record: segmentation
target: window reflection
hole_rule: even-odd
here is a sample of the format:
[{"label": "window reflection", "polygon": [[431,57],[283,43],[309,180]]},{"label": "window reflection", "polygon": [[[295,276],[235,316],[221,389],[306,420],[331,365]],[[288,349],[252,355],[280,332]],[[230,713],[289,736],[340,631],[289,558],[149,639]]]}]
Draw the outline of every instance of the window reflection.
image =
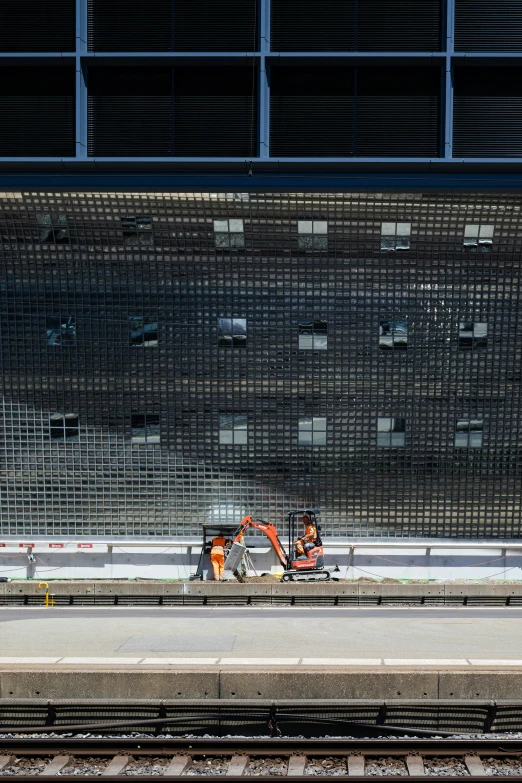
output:
[{"label": "window reflection", "polygon": [[311,320],[309,321],[303,321],[299,323],[299,349],[304,350],[327,350],[327,322],[322,320]]},{"label": "window reflection", "polygon": [[77,414],[63,414],[57,413],[50,416],[50,439],[58,441],[71,441],[78,440],[79,436],[79,419]]},{"label": "window reflection", "polygon": [[76,325],[74,316],[48,316],[46,320],[46,337],[48,346],[65,346],[75,344],[76,340]]},{"label": "window reflection", "polygon": [[459,325],[459,350],[481,350],[487,347],[488,324],[484,322],[461,322]]},{"label": "window reflection", "polygon": [[154,317],[132,316],[129,319],[129,345],[134,346],[152,347],[158,345],[158,321]]},{"label": "window reflection", "polygon": [[244,223],[242,219],[214,219],[214,228],[215,244],[216,248],[242,248],[245,246],[244,227]]},{"label": "window reflection", "polygon": [[326,445],[326,429],[327,421],[326,417],[320,417],[308,416],[299,418],[298,427],[298,445],[321,446]]},{"label": "window reflection", "polygon": [[126,216],[120,218],[123,237],[123,241],[125,245],[145,245],[152,246],[154,241],[152,230],[152,221],[150,217],[146,216]]},{"label": "window reflection", "polygon": [[409,250],[411,246],[411,223],[401,222],[383,222],[381,225],[381,250],[386,251]]},{"label": "window reflection", "polygon": [[247,445],[248,441],[248,417],[244,414],[220,414],[219,419],[219,443],[222,445]]},{"label": "window reflection", "polygon": [[460,419],[456,421],[455,442],[455,447],[460,448],[481,448],[483,441],[483,420],[477,419]]},{"label": "window reflection", "polygon": [[394,349],[397,350],[406,350],[408,341],[408,321],[381,321],[379,328],[379,347],[384,350]]},{"label": "window reflection", "polygon": [[494,233],[494,225],[488,224],[466,224],[464,234],[463,244],[466,249],[472,252],[491,252]]},{"label": "window reflection", "polygon": [[42,244],[48,243],[55,244],[70,244],[70,239],[67,218],[64,213],[49,213],[37,213],[36,218],[39,229],[39,239]]},{"label": "window reflection", "polygon": [[218,318],[218,346],[228,348],[237,347],[241,348],[246,346],[246,339],[247,321],[243,318]]},{"label": "window reflection", "polygon": [[394,417],[378,417],[377,422],[377,445],[383,447],[404,447],[405,443],[405,419]]},{"label": "window reflection", "polygon": [[131,415],[131,442],[136,443],[155,444],[160,443],[160,417],[156,414],[142,414],[136,413]]},{"label": "window reflection", "polygon": [[323,220],[298,220],[298,245],[299,249],[308,250],[327,250],[328,246],[328,240],[327,236],[328,230],[328,222]]}]

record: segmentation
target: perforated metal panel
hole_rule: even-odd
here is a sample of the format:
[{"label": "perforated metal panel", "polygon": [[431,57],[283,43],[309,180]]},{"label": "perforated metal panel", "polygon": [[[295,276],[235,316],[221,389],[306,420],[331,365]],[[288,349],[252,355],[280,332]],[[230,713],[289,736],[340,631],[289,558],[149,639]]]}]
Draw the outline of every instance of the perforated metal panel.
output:
[{"label": "perforated metal panel", "polygon": [[[248,512],[282,525],[287,510],[308,505],[320,508],[324,535],[515,537],[521,536],[521,375],[520,321],[521,198],[515,195],[449,194],[292,194],[2,194],[0,215],[1,259],[0,285],[2,389],[0,499],[0,531],[15,534],[195,534],[204,521],[234,522]],[[298,325],[311,319],[327,323],[327,349],[301,350]],[[124,237],[121,217],[152,217],[152,244],[130,244]],[[219,318],[246,320],[246,343],[229,349],[218,343]],[[455,448],[456,422],[463,419],[483,421],[481,448]],[[157,325],[156,345],[135,345],[129,341],[129,318],[151,318]],[[408,323],[407,348],[400,350],[381,349],[381,322]],[[233,247],[216,244],[214,221],[243,221],[244,244]],[[487,324],[487,345],[478,350],[460,350],[461,322]],[[220,444],[221,416],[247,418],[247,442]],[[404,419],[404,445],[378,445],[378,418]],[[326,445],[298,445],[299,420],[326,420]],[[75,339],[58,344],[48,341],[48,315],[74,317]],[[383,225],[411,223],[410,248],[382,249]],[[298,221],[327,224],[326,245],[299,247]],[[62,440],[51,437],[50,416],[78,415],[78,436]],[[463,244],[468,225],[494,226],[489,253]],[[137,415],[156,421],[153,442],[133,441],[131,426]],[[37,216],[49,213],[66,240],[54,245]]]}]

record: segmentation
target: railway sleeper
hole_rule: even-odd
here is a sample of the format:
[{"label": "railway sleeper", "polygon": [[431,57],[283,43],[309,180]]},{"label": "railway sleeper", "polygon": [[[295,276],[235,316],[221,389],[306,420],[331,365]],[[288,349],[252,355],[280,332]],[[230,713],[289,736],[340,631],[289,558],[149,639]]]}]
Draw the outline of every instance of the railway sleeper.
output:
[{"label": "railway sleeper", "polygon": [[[199,781],[206,777],[219,776],[234,778],[251,776],[273,778],[284,776],[295,778],[346,776],[351,778],[397,776],[416,778],[427,777],[468,776],[476,778],[494,777],[504,779],[522,776],[522,756],[508,752],[482,751],[480,755],[455,749],[451,755],[449,750],[419,754],[382,748],[372,753],[341,755],[325,755],[315,749],[312,754],[289,755],[284,753],[274,757],[274,751],[264,756],[261,750],[254,755],[213,753],[189,755],[173,755],[160,747],[144,755],[139,749],[132,755],[113,755],[107,752],[94,750],[71,754],[58,754],[50,757],[42,768],[42,761],[47,758],[47,753],[8,755],[0,755],[0,776],[23,777],[28,783],[37,778],[85,779],[94,775],[79,772],[86,761],[96,761],[105,766],[98,774],[105,778],[150,777],[150,763],[159,761],[165,778],[193,777]],[[498,765],[507,762],[510,766],[505,775],[493,771],[492,760]],[[30,762],[22,767],[18,776],[14,768],[22,760]],[[268,771],[259,771],[261,763],[266,765],[265,770],[277,768],[273,775]],[[32,758],[35,763],[34,770],[29,766]],[[131,764],[132,770],[125,772]]]}]

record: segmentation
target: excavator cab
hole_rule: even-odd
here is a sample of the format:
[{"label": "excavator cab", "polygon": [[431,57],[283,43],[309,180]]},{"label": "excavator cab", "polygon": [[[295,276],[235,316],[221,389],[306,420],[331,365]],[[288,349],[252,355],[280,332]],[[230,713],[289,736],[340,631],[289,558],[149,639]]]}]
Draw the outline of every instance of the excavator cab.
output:
[{"label": "excavator cab", "polygon": [[[328,580],[330,576],[328,571],[324,571],[324,549],[320,533],[321,529],[318,523],[317,512],[313,509],[298,509],[288,513],[288,521],[289,539],[288,550],[290,554],[288,570],[283,573],[282,581],[293,581],[301,572],[316,572],[311,575],[314,580]],[[304,547],[305,555],[298,558],[295,547],[295,541],[305,535],[305,528],[302,520],[306,515],[309,519],[309,523],[315,527],[317,533],[314,541],[305,543]]]}]

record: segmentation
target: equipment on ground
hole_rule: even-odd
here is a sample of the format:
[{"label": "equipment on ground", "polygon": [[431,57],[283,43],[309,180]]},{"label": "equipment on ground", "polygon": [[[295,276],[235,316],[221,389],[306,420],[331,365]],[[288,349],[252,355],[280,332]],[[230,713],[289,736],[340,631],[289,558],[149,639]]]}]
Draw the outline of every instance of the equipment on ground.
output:
[{"label": "equipment on ground", "polygon": [[[271,523],[249,516],[244,517],[239,527],[233,536],[233,543],[225,562],[225,569],[235,572],[246,551],[246,547],[242,542],[242,538],[248,529],[252,528],[260,531],[268,537],[284,570],[281,581],[329,581],[331,572],[324,567],[324,550],[317,521],[317,511],[310,509],[292,511],[288,515],[289,543],[287,553],[280,539],[275,526]],[[310,522],[317,530],[317,537],[313,545],[309,547],[305,557],[297,559],[294,555],[294,539],[300,537],[295,535],[297,520],[303,515],[308,515]]]},{"label": "equipment on ground", "polygon": [[203,540],[196,573],[189,577],[189,581],[203,580],[204,576],[204,570],[212,571],[210,560],[210,555],[212,544],[212,539],[216,536],[221,535],[228,539],[233,539],[237,528],[235,525],[226,525],[215,524],[211,525],[202,525],[203,536]]}]

